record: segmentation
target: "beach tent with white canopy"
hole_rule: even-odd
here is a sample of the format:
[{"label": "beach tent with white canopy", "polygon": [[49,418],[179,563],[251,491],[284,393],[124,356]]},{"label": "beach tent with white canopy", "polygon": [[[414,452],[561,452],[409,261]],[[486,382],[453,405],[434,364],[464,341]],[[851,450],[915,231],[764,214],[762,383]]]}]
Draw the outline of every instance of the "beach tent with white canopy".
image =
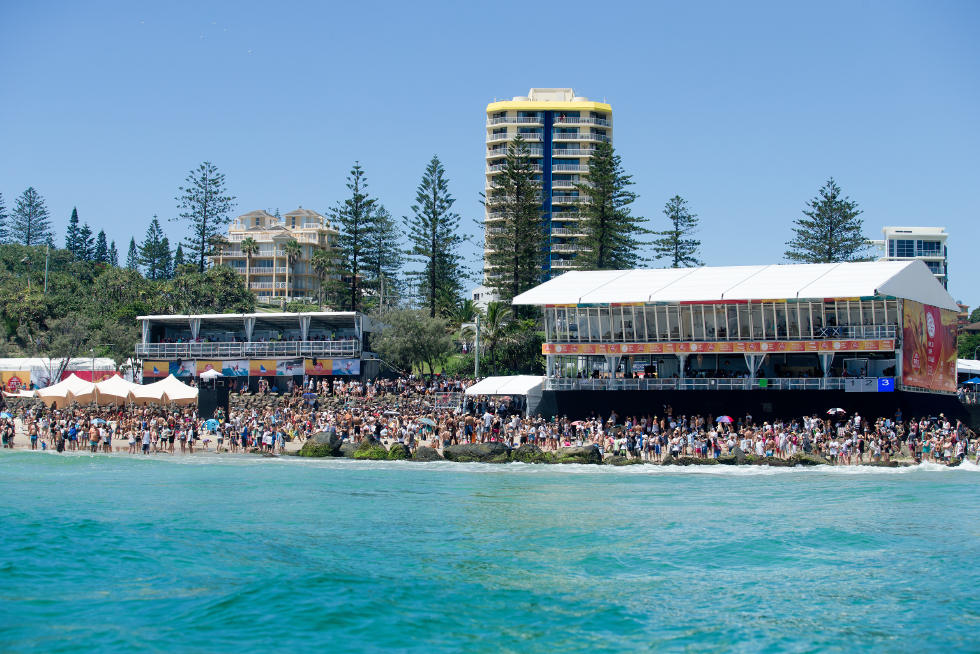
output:
[{"label": "beach tent with white canopy", "polygon": [[212,381],[220,377],[224,376],[221,372],[217,370],[212,368],[212,369],[207,370],[200,374],[199,377],[202,381]]},{"label": "beach tent with white canopy", "polygon": [[124,404],[131,400],[133,389],[137,385],[127,381],[117,374],[107,379],[99,382],[95,384],[96,390],[96,400],[99,405],[105,405]]},{"label": "beach tent with white canopy", "polygon": [[37,390],[36,394],[47,407],[55,406],[61,408],[72,402],[83,404],[91,403],[95,397],[96,385],[91,382],[83,380],[74,374],[70,376],[60,382],[49,387]]},{"label": "beach tent with white canopy", "polygon": [[182,382],[172,375],[153,385],[160,385],[162,392],[162,398],[164,402],[185,405],[196,404],[199,392],[197,388],[188,385]]},{"label": "beach tent with white canopy", "polygon": [[151,403],[157,403],[161,404],[174,403],[180,405],[188,405],[196,403],[198,396],[198,389],[187,385],[180,381],[174,375],[170,375],[166,378],[150,384],[139,386],[134,386],[132,393],[133,400],[136,404],[143,405]]},{"label": "beach tent with white canopy", "polygon": [[980,360],[958,359],[957,362],[957,374],[966,375],[980,375]]},{"label": "beach tent with white canopy", "polygon": [[465,396],[526,396],[527,415],[531,415],[535,413],[541,398],[543,383],[546,377],[529,375],[516,375],[512,376],[502,376],[488,377],[474,384],[466,389]]}]

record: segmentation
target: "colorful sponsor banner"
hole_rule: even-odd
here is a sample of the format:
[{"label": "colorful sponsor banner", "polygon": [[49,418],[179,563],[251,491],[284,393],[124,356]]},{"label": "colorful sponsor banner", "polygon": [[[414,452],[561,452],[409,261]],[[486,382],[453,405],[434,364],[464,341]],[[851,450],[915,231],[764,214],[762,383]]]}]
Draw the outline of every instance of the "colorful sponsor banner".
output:
[{"label": "colorful sponsor banner", "polygon": [[909,386],[939,391],[956,392],[956,312],[908,300],[903,300],[903,340],[902,383]]},{"label": "colorful sponsor banner", "polygon": [[348,359],[332,359],[332,375],[355,376],[360,375],[360,359],[352,358]]},{"label": "colorful sponsor banner", "polygon": [[360,374],[360,359],[355,358],[339,359],[330,359],[318,358],[315,365],[312,359],[306,359],[304,363],[305,371],[306,375],[326,375],[349,376],[356,376]]},{"label": "colorful sponsor banner", "polygon": [[276,359],[254,359],[249,361],[249,376],[276,376]]},{"label": "colorful sponsor banner", "polygon": [[223,366],[222,361],[210,360],[198,360],[196,363],[196,373],[199,377],[203,373],[209,370],[215,370],[221,373]]},{"label": "colorful sponsor banner", "polygon": [[276,370],[275,374],[279,376],[286,376],[303,375],[305,371],[302,359],[284,359],[276,361]]},{"label": "colorful sponsor banner", "polygon": [[221,372],[226,377],[247,377],[249,374],[249,360],[227,360],[222,362],[221,363]]},{"label": "colorful sponsor banner", "polygon": [[317,358],[315,365],[313,359],[305,359],[304,364],[304,370],[306,375],[328,375],[332,374],[332,359]]},{"label": "colorful sponsor banner", "polygon": [[170,374],[176,377],[191,377],[195,376],[196,370],[196,361],[175,361],[169,363],[169,374]]},{"label": "colorful sponsor banner", "polygon": [[13,393],[29,387],[31,379],[29,371],[0,371],[0,382],[2,382],[2,389],[7,392]]},{"label": "colorful sponsor banner", "polygon": [[161,378],[166,377],[169,373],[169,363],[166,361],[143,361],[143,370],[142,374],[143,378]]},{"label": "colorful sponsor banner", "polygon": [[99,382],[109,378],[117,374],[114,370],[97,370],[93,371],[91,369],[87,370],[64,370],[61,375],[61,380],[66,379],[73,374],[86,381]]},{"label": "colorful sponsor banner", "polygon": [[895,347],[895,339],[845,340],[760,342],[756,341],[627,343],[594,343],[562,344],[546,343],[542,345],[542,354],[595,355],[670,354],[705,353],[709,354],[736,353],[783,353],[806,352],[860,352],[893,351]]}]

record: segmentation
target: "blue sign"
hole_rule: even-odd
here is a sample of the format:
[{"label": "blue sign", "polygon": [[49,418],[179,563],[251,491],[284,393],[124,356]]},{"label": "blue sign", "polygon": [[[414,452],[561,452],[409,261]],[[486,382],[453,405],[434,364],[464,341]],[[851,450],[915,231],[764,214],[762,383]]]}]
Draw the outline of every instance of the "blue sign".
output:
[{"label": "blue sign", "polygon": [[894,378],[879,378],[877,392],[894,392]]}]

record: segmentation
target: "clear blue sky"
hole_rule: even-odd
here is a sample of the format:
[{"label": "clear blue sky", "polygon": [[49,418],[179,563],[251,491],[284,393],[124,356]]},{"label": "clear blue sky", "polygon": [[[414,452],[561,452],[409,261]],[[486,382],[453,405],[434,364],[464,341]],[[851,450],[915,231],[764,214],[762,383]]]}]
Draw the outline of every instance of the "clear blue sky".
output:
[{"label": "clear blue sky", "polygon": [[[434,152],[443,159],[467,231],[476,236],[484,174],[485,104],[539,87],[564,87],[614,105],[616,147],[636,182],[636,212],[663,228],[662,205],[673,194],[683,195],[702,220],[703,258],[710,264],[781,262],[792,221],[830,175],[863,209],[867,235],[877,237],[885,224],[944,225],[950,231],[951,293],[971,305],[979,305],[975,253],[980,212],[980,2],[784,2],[494,3],[24,2],[6,1],[0,3],[0,182],[7,207],[30,184],[47,199],[61,243],[67,219],[76,204],[82,220],[107,231],[124,255],[131,234],[141,239],[153,213],[167,219],[176,215],[174,197],[188,170],[209,159],[225,173],[240,210],[305,207],[324,212],[345,194],[344,177],[355,158],[366,168],[371,189],[396,217],[406,214],[425,164]],[[164,224],[171,238],[182,235],[177,223]]]}]

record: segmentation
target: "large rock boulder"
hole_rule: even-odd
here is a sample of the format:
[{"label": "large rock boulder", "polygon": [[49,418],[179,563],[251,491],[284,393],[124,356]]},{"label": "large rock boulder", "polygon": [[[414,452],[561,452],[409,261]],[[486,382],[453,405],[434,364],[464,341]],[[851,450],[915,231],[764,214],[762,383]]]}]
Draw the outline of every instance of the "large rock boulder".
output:
[{"label": "large rock boulder", "polygon": [[319,432],[314,434],[308,439],[297,453],[298,456],[311,457],[337,457],[342,456],[341,448],[342,444],[342,439],[335,434],[329,434],[326,432]]},{"label": "large rock boulder", "polygon": [[361,460],[384,460],[388,458],[388,451],[383,444],[372,438],[364,438],[353,452],[353,458]]},{"label": "large rock boulder", "polygon": [[718,459],[708,458],[704,458],[689,456],[679,456],[677,457],[669,456],[663,460],[662,465],[676,465],[680,466],[703,465],[718,465],[722,462]]},{"label": "large rock boulder", "polygon": [[354,458],[354,452],[358,449],[358,444],[349,441],[343,443],[340,447],[340,455],[347,458]]},{"label": "large rock boulder", "polygon": [[740,447],[737,446],[733,449],[734,461],[736,465],[744,465],[749,463],[749,455],[744,452]]},{"label": "large rock boulder", "polygon": [[788,461],[794,466],[804,466],[829,465],[829,461],[822,457],[814,454],[799,453],[789,457]]},{"label": "large rock boulder", "polygon": [[387,460],[408,460],[412,458],[412,455],[408,447],[404,443],[396,442],[389,447],[387,455]]},{"label": "large rock boulder", "polygon": [[578,463],[579,464],[602,464],[602,455],[596,445],[589,445],[587,446],[577,446],[560,448],[556,456],[556,462],[564,464]]},{"label": "large rock boulder", "polygon": [[554,455],[542,451],[537,445],[527,443],[520,446],[511,452],[511,459],[516,462],[531,463],[554,463]]},{"label": "large rock boulder", "polygon": [[614,455],[603,458],[603,465],[624,466],[642,464],[644,463],[642,459],[638,458],[629,458],[619,455]]},{"label": "large rock boulder", "polygon": [[416,449],[412,457],[412,461],[440,461],[444,459],[435,448],[424,446],[418,446]]},{"label": "large rock boulder", "polygon": [[479,443],[454,445],[444,448],[444,455],[447,460],[458,462],[470,462],[503,463],[510,461],[510,449],[504,444],[500,442],[491,442],[489,443]]}]

